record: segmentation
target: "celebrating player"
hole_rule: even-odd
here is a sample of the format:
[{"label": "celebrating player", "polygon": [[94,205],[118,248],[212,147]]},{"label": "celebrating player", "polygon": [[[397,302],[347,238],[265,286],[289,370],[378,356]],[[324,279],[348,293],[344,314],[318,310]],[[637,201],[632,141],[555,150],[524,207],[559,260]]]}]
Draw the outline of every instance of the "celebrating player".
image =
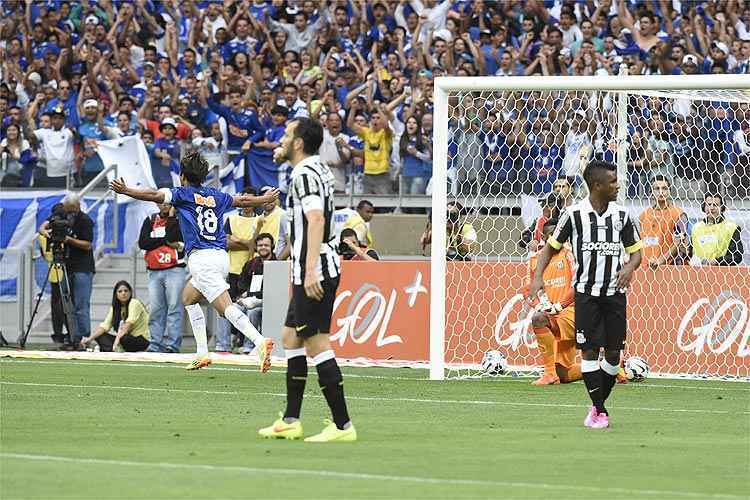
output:
[{"label": "celebrating player", "polygon": [[[543,273],[544,290],[532,318],[532,325],[544,364],[544,373],[540,378],[534,381],[532,385],[553,385],[572,382],[581,379],[581,367],[576,361],[576,355],[573,294],[572,284],[574,263],[572,254],[567,248],[563,248],[553,256]],[[558,219],[549,219],[542,228],[542,245],[554,231]],[[529,261],[530,281],[533,280],[537,265],[538,253],[530,256]]]},{"label": "celebrating player", "polygon": [[317,154],[323,139],[323,131],[320,123],[308,118],[300,118],[291,122],[274,153],[274,161],[278,163],[289,161],[293,166],[287,203],[290,216],[290,231],[292,250],[292,295],[282,335],[287,361],[286,385],[287,389],[287,405],[284,414],[270,426],[259,430],[259,435],[268,438],[300,439],[304,433],[299,419],[307,375],[306,355],[310,357],[317,370],[319,382],[333,417],[333,422],[328,424],[321,433],[307,438],[306,442],[329,442],[356,441],[356,431],[349,417],[344,395],[342,375],[329,340],[332,311],[340,276],[340,265],[333,226],[334,198],[334,176]]},{"label": "celebrating player", "polygon": [[271,202],[278,198],[278,190],[271,191],[262,196],[241,195],[231,196],[216,189],[202,186],[208,174],[208,162],[198,153],[185,155],[180,164],[180,179],[183,186],[169,189],[138,189],[127,187],[123,179],[113,180],[110,186],[113,191],[140,200],[172,204],[177,210],[178,221],[185,241],[185,252],[191,279],[184,289],[182,298],[196,339],[197,357],[185,368],[192,370],[203,368],[211,363],[207,345],[206,322],[199,302],[203,297],[222,315],[257,346],[261,372],[266,373],[270,367],[270,358],[273,341],[262,336],[255,328],[239,307],[233,304],[227,291],[229,287],[226,281],[229,263],[226,247],[226,235],[223,228],[224,213],[234,207],[255,207]]},{"label": "celebrating player", "polygon": [[[615,383],[619,369],[620,355],[625,343],[627,320],[625,292],[635,271],[641,263],[641,250],[643,246],[636,227],[625,208],[615,203],[619,187],[615,164],[597,160],[589,163],[584,172],[584,178],[589,191],[589,197],[565,209],[560,222],[540,253],[534,278],[530,288],[530,297],[535,297],[544,287],[543,274],[551,260],[567,240],[571,240],[577,266],[574,280],[575,322],[577,347],[582,351],[582,376],[593,405],[584,421],[586,428],[609,428],[609,414],[604,405]],[[631,256],[627,263],[623,264],[623,248]],[[604,349],[604,359],[599,363],[600,349]]]}]

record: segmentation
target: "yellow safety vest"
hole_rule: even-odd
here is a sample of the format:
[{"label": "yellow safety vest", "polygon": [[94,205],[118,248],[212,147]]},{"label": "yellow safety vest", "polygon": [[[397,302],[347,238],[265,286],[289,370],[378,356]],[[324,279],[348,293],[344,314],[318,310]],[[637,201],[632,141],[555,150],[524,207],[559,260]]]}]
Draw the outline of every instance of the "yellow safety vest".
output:
[{"label": "yellow safety vest", "polygon": [[261,231],[263,233],[269,233],[274,239],[274,243],[278,242],[280,232],[280,228],[281,216],[286,212],[278,206],[276,206],[272,212],[264,216],[263,225]]},{"label": "yellow safety vest", "polygon": [[355,231],[360,242],[367,245],[369,247],[373,247],[373,238],[369,226],[359,214],[355,212],[347,219],[342,228],[343,229],[350,228]]},{"label": "yellow safety vest", "polygon": [[[237,214],[233,214],[228,219],[230,228],[233,235],[240,239],[249,240],[253,235],[256,221],[256,217],[247,217]],[[229,273],[239,275],[244,265],[252,256],[248,250],[229,250],[228,254],[230,260]]]},{"label": "yellow safety vest", "polygon": [[737,224],[731,221],[725,219],[716,224],[708,224],[704,221],[697,223],[694,227],[692,233],[692,238],[693,254],[703,259],[717,259],[725,255],[727,251],[733,235],[737,228]]}]

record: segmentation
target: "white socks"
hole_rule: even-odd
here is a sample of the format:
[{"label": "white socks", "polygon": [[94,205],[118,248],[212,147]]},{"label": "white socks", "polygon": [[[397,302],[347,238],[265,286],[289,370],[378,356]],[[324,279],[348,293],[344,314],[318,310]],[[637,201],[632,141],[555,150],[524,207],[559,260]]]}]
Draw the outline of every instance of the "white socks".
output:
[{"label": "white socks", "polygon": [[224,317],[246,337],[250,339],[256,346],[260,345],[265,339],[252,324],[242,310],[234,304],[230,304],[224,311]]},{"label": "white socks", "polygon": [[207,336],[206,329],[206,321],[201,306],[198,304],[194,304],[185,306],[196,342],[197,353],[200,357],[208,354]]}]

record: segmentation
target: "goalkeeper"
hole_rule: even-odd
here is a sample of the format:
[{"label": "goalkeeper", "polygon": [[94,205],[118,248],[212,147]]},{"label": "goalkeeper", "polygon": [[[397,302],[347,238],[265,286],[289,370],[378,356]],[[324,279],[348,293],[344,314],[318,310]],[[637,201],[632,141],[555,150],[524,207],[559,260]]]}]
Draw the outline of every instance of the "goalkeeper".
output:
[{"label": "goalkeeper", "polygon": [[[544,285],[544,292],[539,295],[532,319],[532,324],[544,365],[544,374],[531,384],[535,385],[554,385],[573,382],[582,378],[580,363],[576,361],[574,294],[572,286],[574,262],[573,255],[566,247],[553,256],[543,275]],[[554,218],[547,221],[543,226],[541,248],[554,230],[558,220]],[[529,285],[536,270],[537,254],[533,253],[529,259]]]}]

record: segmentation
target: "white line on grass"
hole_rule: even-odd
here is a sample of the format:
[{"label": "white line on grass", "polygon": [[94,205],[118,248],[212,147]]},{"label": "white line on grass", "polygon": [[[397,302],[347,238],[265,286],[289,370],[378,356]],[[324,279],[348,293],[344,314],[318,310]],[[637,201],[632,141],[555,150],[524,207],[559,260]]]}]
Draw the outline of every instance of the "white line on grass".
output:
[{"label": "white line on grass", "polygon": [[[75,360],[24,360],[8,358],[0,358],[0,362],[5,363],[36,364],[42,365],[49,364],[55,364],[71,366],[112,366],[143,367],[184,370],[183,366],[179,364],[151,364],[143,362],[134,363],[132,362],[116,361],[112,362],[104,361],[86,362]],[[430,380],[426,377],[407,377],[376,375],[371,375],[351,373],[345,368],[343,374],[348,377],[354,378],[373,379],[396,380],[421,381]],[[218,366],[215,364],[211,365],[210,371],[251,372],[258,372],[258,367],[246,367],[248,368]],[[286,374],[286,370],[277,369],[273,369],[266,373],[281,374]]]},{"label": "white line on grass", "polygon": [[[1,385],[12,385],[36,387],[47,387],[118,390],[128,390],[158,392],[174,392],[225,395],[250,395],[276,397],[286,397],[286,393],[258,392],[224,391],[201,390],[172,388],[156,388],[132,386],[86,385],[22,382],[0,381]],[[402,402],[431,404],[488,405],[528,407],[572,408],[576,409],[584,408],[588,406],[559,403],[542,403],[472,400],[429,399],[423,398],[396,398],[355,396],[347,395],[347,400],[354,400],[384,402]],[[638,407],[623,407],[612,405],[612,408],[623,410],[663,412],[672,413],[690,413],[726,415],[734,412],[721,410],[689,409]],[[309,394],[305,398],[324,398],[320,395]],[[749,410],[734,413],[750,414]]]},{"label": "white line on grass", "polygon": [[689,491],[632,489],[626,488],[552,484],[537,482],[495,481],[390,475],[307,469],[288,469],[202,464],[188,464],[161,462],[140,462],[136,461],[70,457],[12,453],[0,453],[0,457],[8,459],[86,464],[107,465],[122,467],[133,467],[192,470],[249,474],[260,474],[286,476],[306,476],[335,479],[400,482],[441,485],[503,487],[550,490],[558,490],[639,496],[731,499],[740,499],[745,497],[731,494],[711,493],[701,493]]},{"label": "white line on grass", "polygon": [[[168,364],[138,363],[119,361],[114,362],[102,361],[88,362],[76,360],[40,360],[9,358],[0,358],[0,363],[41,364],[51,364],[73,366],[111,366],[142,367],[174,369],[183,369],[182,365]],[[705,386],[671,385],[644,383],[636,383],[637,387],[678,389],[733,392],[745,392],[750,393],[750,388]],[[346,367],[343,372],[346,377],[366,379],[398,380],[411,381],[428,381],[428,377],[407,377],[383,375],[373,375],[353,373],[349,370],[353,367]],[[243,368],[218,366],[214,364],[209,370],[214,371],[245,372],[257,372],[257,368],[253,367]],[[536,376],[521,375],[517,377],[501,377],[502,382],[524,382]],[[280,374],[286,374],[286,370],[272,369],[267,373]],[[725,383],[734,381],[706,380],[707,384],[716,382]]]}]

